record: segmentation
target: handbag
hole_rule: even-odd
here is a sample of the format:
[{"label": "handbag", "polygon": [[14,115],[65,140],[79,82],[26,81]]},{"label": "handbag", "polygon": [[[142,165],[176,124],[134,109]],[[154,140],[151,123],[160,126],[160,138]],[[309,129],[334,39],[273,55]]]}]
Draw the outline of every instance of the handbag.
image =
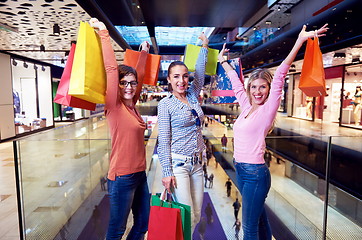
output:
[{"label": "handbag", "polygon": [[70,77],[72,69],[73,62],[75,49],[76,49],[76,45],[72,44],[68,58],[60,80],[54,100],[54,102],[62,105],[79,108],[95,111],[96,105],[97,104],[89,102],[70,95],[68,94],[70,81]]},{"label": "handbag", "polygon": [[326,96],[325,77],[323,63],[322,54],[319,45],[318,37],[315,36],[313,40],[312,39],[308,39],[305,53],[299,85],[299,88],[308,96],[313,97]]},{"label": "handbag", "polygon": [[166,190],[161,194],[162,193],[157,193],[151,197],[151,206],[160,206],[162,205],[171,208],[176,208],[180,209],[180,211],[182,223],[183,234],[184,240],[192,240],[191,223],[191,207],[188,205],[180,203],[174,200],[175,199],[176,198],[171,195],[173,199],[173,200],[169,201],[162,200],[165,198],[163,195],[167,195]]},{"label": "handbag", "polygon": [[[181,212],[181,208],[175,208],[169,207],[168,203],[162,200],[156,203],[160,206],[151,204],[150,215],[149,220],[148,231],[148,235],[147,240],[184,240],[182,228]],[[153,195],[152,198],[153,200],[156,195]],[[158,196],[154,199],[160,199]]]},{"label": "handbag", "polygon": [[[143,84],[146,84],[156,86],[158,80],[158,76],[160,67],[161,56],[159,55],[151,54],[147,54],[147,58],[146,62],[145,71],[143,82]],[[123,64],[126,65],[136,68],[137,64],[138,61],[141,54],[139,51],[129,50],[131,49],[126,49],[125,55],[124,56],[124,60]]]},{"label": "handbag", "polygon": [[[189,44],[186,45],[185,53],[184,62],[186,66],[187,66],[189,71],[193,72],[195,71],[195,67],[199,53],[202,47]],[[208,51],[206,67],[205,72],[206,75],[216,75],[217,59],[219,51],[218,50],[209,48]]]},{"label": "handbag", "polygon": [[105,103],[106,81],[106,75],[103,60],[101,44],[98,34],[94,30],[87,22],[80,22],[77,40],[77,46],[75,52],[70,81],[69,92],[70,95],[95,103]]}]

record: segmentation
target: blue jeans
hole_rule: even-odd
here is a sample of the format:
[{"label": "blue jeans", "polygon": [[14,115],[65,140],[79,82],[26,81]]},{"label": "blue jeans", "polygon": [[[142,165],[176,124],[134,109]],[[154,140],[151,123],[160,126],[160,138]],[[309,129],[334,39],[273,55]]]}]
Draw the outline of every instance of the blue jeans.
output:
[{"label": "blue jeans", "polygon": [[238,187],[242,197],[242,224],[244,240],[271,240],[272,238],[271,230],[264,206],[267,195],[271,185],[271,179],[269,170],[266,164],[258,164],[240,163],[234,162],[237,174]]},{"label": "blue jeans", "polygon": [[131,209],[133,214],[134,222],[133,226],[126,239],[143,239],[148,229],[148,223],[150,208],[150,196],[147,182],[146,173],[143,171],[116,177],[115,181],[108,180],[108,189],[110,196],[110,219],[107,234],[107,240],[116,239],[121,239],[126,229],[127,220]]}]

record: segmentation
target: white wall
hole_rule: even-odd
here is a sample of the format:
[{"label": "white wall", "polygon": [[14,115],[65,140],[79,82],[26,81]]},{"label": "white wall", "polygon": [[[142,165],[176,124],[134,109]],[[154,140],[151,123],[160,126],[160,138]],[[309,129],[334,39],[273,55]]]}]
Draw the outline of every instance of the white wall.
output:
[{"label": "white wall", "polygon": [[41,66],[38,66],[38,84],[39,98],[40,118],[46,118],[46,126],[52,126],[53,124],[53,107],[52,103],[53,99],[52,98],[51,77],[51,70],[49,66],[45,67],[45,71],[41,71]]},{"label": "white wall", "polygon": [[5,54],[0,53],[0,69],[1,73],[0,80],[0,139],[4,139],[9,138],[15,136],[14,113],[14,108],[12,90],[12,84],[10,56]]}]

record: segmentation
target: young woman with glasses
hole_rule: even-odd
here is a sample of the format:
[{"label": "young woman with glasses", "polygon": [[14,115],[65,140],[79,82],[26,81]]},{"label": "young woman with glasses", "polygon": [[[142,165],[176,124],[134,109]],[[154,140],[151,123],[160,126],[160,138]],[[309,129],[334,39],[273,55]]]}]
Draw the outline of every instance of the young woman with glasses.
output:
[{"label": "young woman with glasses", "polygon": [[257,69],[252,72],[246,85],[244,85],[244,80],[243,76],[239,79],[238,75],[223,57],[224,53],[228,52],[224,45],[218,57],[221,64],[231,81],[234,92],[242,110],[234,125],[234,135],[235,139],[234,148],[234,164],[236,169],[238,186],[240,192],[242,196],[242,218],[243,240],[255,240],[260,239],[271,240],[272,238],[270,227],[264,206],[265,200],[271,185],[271,178],[269,170],[264,160],[265,145],[265,137],[273,126],[282,95],[285,77],[300,48],[307,39],[316,36],[314,35],[323,36],[328,29],[327,24],[315,31],[305,32],[306,26],[303,27],[294,46],[289,54],[276,71],[273,77],[269,71],[265,69]]},{"label": "young woman with glasses", "polygon": [[174,194],[178,202],[191,206],[192,214],[192,230],[200,219],[204,188],[202,162],[202,153],[205,148],[204,141],[202,135],[202,122],[204,115],[198,100],[199,95],[204,83],[205,73],[205,68],[208,50],[208,38],[202,33],[199,37],[203,42],[196,65],[194,80],[189,85],[189,74],[188,69],[184,63],[179,61],[172,62],[168,69],[169,94],[158,103],[158,122],[159,126],[158,147],[158,154],[162,168],[163,175],[162,182],[164,186],[169,192]]},{"label": "young woman with glasses", "polygon": [[102,45],[103,57],[107,78],[107,86],[105,112],[108,124],[112,142],[112,149],[110,157],[110,164],[108,174],[108,189],[110,197],[110,219],[106,239],[121,239],[125,232],[128,216],[132,209],[134,223],[131,230],[128,235],[127,239],[144,239],[144,235],[148,229],[148,223],[150,207],[150,197],[145,170],[146,168],[144,137],[144,133],[146,126],[141,116],[135,107],[135,104],[139,98],[142,87],[146,57],[145,56],[149,49],[149,44],[145,42],[141,44],[142,48],[141,55],[137,68],[137,73],[134,68],[124,65],[117,66],[117,62],[111,44],[109,34],[104,24],[96,19],[91,18],[90,22],[91,26],[98,30]]}]

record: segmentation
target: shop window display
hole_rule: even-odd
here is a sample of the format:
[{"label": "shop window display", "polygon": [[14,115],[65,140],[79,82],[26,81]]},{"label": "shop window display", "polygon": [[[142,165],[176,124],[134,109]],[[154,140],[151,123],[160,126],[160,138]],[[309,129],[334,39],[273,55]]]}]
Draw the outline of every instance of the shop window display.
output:
[{"label": "shop window display", "polygon": [[34,67],[24,67],[29,65],[32,63],[27,63],[27,65],[23,64],[12,65],[13,85],[14,122],[16,134],[27,132],[53,125],[51,104],[50,77],[50,67],[44,67],[44,71]]},{"label": "shop window display", "polygon": [[353,66],[346,67],[345,80],[343,88],[342,111],[341,125],[353,127],[362,129],[362,76],[361,69],[362,65],[351,65]]},{"label": "shop window display", "polygon": [[293,102],[293,117],[301,118],[303,119],[312,120],[313,118],[313,97],[309,97],[307,96],[298,88],[300,79],[300,74],[296,74],[294,77],[294,87],[293,91],[294,95]]}]

